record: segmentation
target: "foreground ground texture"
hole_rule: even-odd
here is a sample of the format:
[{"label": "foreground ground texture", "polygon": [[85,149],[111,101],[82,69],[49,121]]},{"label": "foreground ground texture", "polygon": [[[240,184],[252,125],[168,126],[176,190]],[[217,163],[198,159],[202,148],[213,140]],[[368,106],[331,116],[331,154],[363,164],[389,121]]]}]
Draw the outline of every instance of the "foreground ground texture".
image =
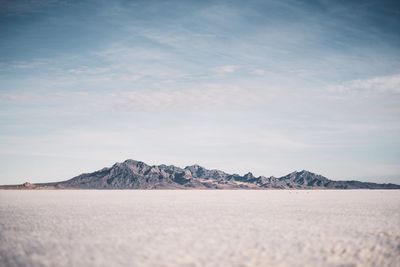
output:
[{"label": "foreground ground texture", "polygon": [[180,191],[176,190],[164,191],[109,191],[60,190],[56,191],[0,191],[0,266],[7,266],[400,266],[400,190],[379,191],[361,190],[267,191]]}]

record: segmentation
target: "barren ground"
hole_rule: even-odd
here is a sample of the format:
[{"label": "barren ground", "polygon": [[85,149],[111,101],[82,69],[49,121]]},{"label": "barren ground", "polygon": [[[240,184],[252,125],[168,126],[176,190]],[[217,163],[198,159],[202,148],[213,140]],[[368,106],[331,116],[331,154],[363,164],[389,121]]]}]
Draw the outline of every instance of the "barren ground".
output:
[{"label": "barren ground", "polygon": [[400,266],[400,190],[374,191],[362,190],[336,191],[332,190],[298,191],[281,190],[247,191],[168,190],[162,191],[101,191],[71,190],[34,191],[0,191],[0,266],[6,266],[227,266]]}]

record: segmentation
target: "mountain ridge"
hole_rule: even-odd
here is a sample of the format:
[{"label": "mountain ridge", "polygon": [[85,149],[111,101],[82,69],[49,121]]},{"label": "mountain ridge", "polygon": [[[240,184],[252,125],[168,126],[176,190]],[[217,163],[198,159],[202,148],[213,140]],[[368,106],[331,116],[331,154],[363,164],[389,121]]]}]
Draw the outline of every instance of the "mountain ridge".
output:
[{"label": "mountain ridge", "polygon": [[172,165],[149,165],[141,161],[129,159],[122,162],[117,162],[110,167],[106,167],[96,171],[88,173],[83,173],[70,179],[61,182],[41,183],[32,184],[27,182],[19,185],[6,185],[0,186],[0,189],[400,189],[400,185],[389,183],[382,184],[352,180],[346,181],[339,181],[331,180],[321,175],[305,170],[293,172],[281,177],[277,177],[255,176],[250,172],[244,175],[234,174],[229,174],[223,171],[215,169],[207,169],[197,164],[192,165],[182,168]]}]

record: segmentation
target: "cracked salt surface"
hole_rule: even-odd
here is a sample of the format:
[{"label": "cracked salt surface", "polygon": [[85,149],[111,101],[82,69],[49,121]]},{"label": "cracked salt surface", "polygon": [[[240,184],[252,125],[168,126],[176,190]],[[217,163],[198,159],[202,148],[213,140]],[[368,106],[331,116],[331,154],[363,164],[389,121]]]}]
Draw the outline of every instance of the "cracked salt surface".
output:
[{"label": "cracked salt surface", "polygon": [[282,190],[250,191],[166,191],[95,191],[73,190],[55,191],[0,191],[0,266],[211,266],[400,266],[400,190],[376,191],[360,190],[338,191],[329,190],[295,191]]}]

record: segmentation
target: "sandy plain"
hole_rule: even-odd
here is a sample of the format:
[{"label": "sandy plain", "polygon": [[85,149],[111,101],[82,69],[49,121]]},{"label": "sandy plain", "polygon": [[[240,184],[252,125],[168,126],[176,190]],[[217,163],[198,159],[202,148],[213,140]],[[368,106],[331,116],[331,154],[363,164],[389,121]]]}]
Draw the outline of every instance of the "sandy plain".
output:
[{"label": "sandy plain", "polygon": [[331,190],[256,190],[219,191],[205,190],[156,190],[152,191],[130,190],[101,191],[91,190],[13,191],[2,190],[0,194],[0,266],[6,266],[222,266],[400,266],[400,190],[345,190],[341,191]]}]

